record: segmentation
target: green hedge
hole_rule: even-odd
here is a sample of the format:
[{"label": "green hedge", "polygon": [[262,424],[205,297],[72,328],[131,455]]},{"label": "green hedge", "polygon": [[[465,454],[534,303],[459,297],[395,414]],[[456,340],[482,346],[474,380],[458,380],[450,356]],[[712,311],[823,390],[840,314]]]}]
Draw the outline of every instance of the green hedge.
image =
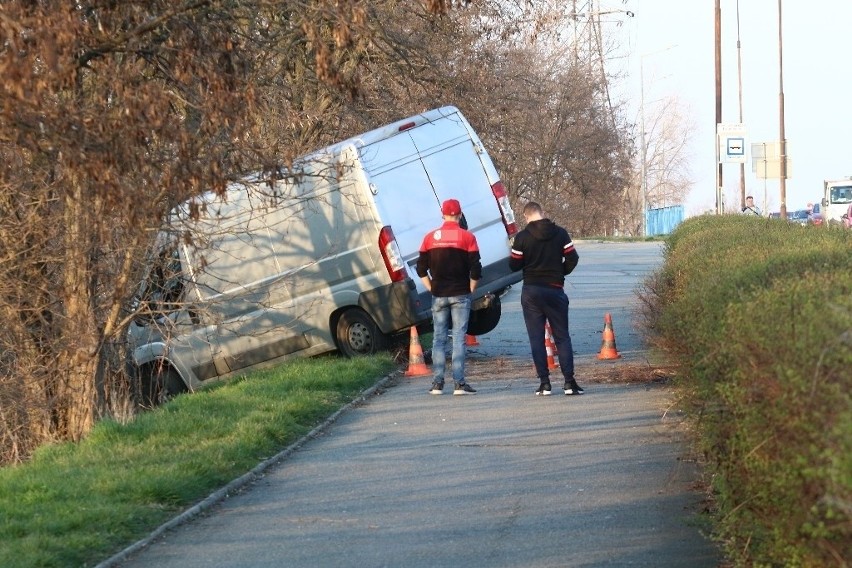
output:
[{"label": "green hedge", "polygon": [[852,556],[852,321],[852,231],[839,228],[804,227],[782,221],[734,216],[706,216],[684,221],[666,243],[664,266],[645,283],[648,324],[655,343],[682,366],[681,390],[692,412],[718,502],[717,529],[733,563],[745,566],[843,566]]}]

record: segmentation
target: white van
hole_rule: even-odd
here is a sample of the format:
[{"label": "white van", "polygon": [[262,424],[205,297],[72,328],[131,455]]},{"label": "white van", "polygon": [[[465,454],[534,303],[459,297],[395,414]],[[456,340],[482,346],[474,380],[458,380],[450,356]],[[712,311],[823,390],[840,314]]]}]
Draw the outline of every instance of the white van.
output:
[{"label": "white van", "polygon": [[477,237],[484,272],[474,296],[469,333],[476,336],[493,330],[500,318],[500,296],[522,276],[508,267],[511,241],[518,229],[503,185],[478,136],[456,107],[444,107],[418,115],[339,143],[302,158],[284,175],[265,179],[258,177],[230,186],[223,196],[205,195],[187,202],[174,213],[161,233],[148,276],[137,297],[137,316],[129,330],[133,364],[142,379],[143,396],[149,403],[174,393],[199,387],[205,381],[297,356],[310,356],[336,350],[347,356],[373,353],[386,347],[390,337],[431,323],[431,297],[414,271],[423,236],[442,222],[440,203],[451,197],[461,201],[464,223]]}]

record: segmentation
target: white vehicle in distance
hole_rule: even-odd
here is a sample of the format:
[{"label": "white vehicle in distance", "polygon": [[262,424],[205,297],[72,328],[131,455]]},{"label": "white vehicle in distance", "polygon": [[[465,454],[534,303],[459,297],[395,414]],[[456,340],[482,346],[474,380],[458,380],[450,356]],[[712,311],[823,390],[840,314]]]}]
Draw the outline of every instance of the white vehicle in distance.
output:
[{"label": "white vehicle in distance", "polygon": [[826,223],[835,222],[840,223],[842,220],[842,216],[847,210],[852,201],[852,176],[837,180],[824,180],[824,194],[821,203],[823,207],[822,211],[823,221]]}]

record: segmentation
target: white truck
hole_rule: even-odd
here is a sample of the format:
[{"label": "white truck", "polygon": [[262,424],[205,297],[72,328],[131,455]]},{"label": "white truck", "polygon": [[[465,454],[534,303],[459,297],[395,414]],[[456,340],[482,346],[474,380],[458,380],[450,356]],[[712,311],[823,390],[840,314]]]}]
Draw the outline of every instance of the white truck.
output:
[{"label": "white truck", "polygon": [[159,234],[158,245],[152,253],[149,271],[136,297],[136,317],[129,329],[133,369],[140,378],[143,400],[152,404],[177,392],[196,389],[206,381],[296,357],[310,356],[337,350],[347,356],[373,353],[386,347],[391,337],[409,333],[410,327],[431,325],[431,296],[414,270],[423,236],[442,223],[441,203],[450,197],[461,201],[462,222],[477,237],[484,273],[473,297],[468,334],[479,335],[493,330],[501,316],[500,296],[523,276],[509,269],[510,242],[518,231],[506,191],[480,139],[456,107],[443,107],[379,128],[305,156],[280,176],[259,175],[231,185],[223,195],[205,194],[177,208]]},{"label": "white truck", "polygon": [[824,194],[821,201],[822,207],[822,215],[825,223],[841,222],[841,218],[847,211],[852,201],[852,177],[848,177],[836,180],[824,180]]}]

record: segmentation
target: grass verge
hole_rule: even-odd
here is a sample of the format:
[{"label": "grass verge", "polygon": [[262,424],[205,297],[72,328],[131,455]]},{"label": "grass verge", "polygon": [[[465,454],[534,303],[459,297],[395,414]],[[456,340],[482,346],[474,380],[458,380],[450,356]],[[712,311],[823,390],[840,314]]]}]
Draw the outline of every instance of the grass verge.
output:
[{"label": "grass verge", "polygon": [[293,361],[277,368],[238,378],[197,393],[181,396],[153,411],[142,414],[127,425],[108,420],[101,421],[83,442],[44,446],[25,464],[0,469],[0,567],[46,567],[93,566],[151,532],[154,528],[286,448],[397,366],[389,355],[347,360],[333,357]]}]

